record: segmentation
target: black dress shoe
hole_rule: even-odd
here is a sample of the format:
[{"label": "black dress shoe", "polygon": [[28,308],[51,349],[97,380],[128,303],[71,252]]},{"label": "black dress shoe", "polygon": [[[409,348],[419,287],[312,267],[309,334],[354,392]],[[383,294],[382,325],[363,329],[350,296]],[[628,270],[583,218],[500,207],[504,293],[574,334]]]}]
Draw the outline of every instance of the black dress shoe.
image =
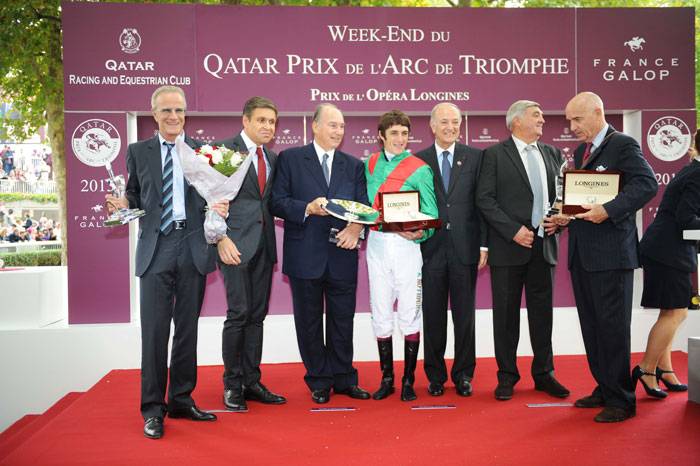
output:
[{"label": "black dress shoe", "polygon": [[269,390],[261,383],[258,382],[244,387],[243,390],[244,398],[247,400],[257,401],[266,404],[283,404],[287,402],[286,398],[280,395],[273,393]]},{"label": "black dress shoe", "polygon": [[434,382],[430,382],[428,389],[428,393],[432,396],[442,396],[444,393],[444,386],[442,383]]},{"label": "black dress shoe", "polygon": [[246,402],[241,389],[225,389],[223,396],[223,402],[227,410],[232,411],[240,412],[244,412],[248,410]]},{"label": "black dress shoe", "polygon": [[565,398],[569,396],[570,392],[567,388],[562,385],[552,376],[549,376],[541,378],[535,380],[535,390],[542,391],[554,397],[561,398]]},{"label": "black dress shoe", "polygon": [[575,401],[574,406],[580,408],[593,408],[604,407],[604,400],[600,397],[596,395],[590,395],[579,399]]},{"label": "black dress shoe", "polygon": [[512,399],[514,388],[513,390],[513,385],[508,384],[504,383],[499,383],[495,390],[494,394],[496,399],[503,401]]},{"label": "black dress shoe", "polygon": [[312,391],[311,397],[314,402],[318,404],[324,404],[329,402],[330,396],[330,389],[318,389]]},{"label": "black dress shoe", "polygon": [[472,392],[472,386],[469,380],[465,379],[460,379],[456,384],[456,388],[457,394],[464,397],[471,396]]},{"label": "black dress shoe", "polygon": [[604,423],[620,422],[635,416],[636,412],[634,408],[630,409],[626,409],[615,407],[605,407],[602,411],[595,416],[594,420],[595,422]]},{"label": "black dress shoe", "polygon": [[195,421],[214,421],[218,418],[214,414],[203,411],[199,409],[193,405],[193,406],[186,408],[173,409],[168,412],[169,417],[174,418],[184,418],[189,419]]},{"label": "black dress shoe", "polygon": [[152,417],[145,420],[144,431],[144,435],[148,438],[154,439],[158,439],[162,437],[164,432],[163,423],[163,418],[158,416]]},{"label": "black dress shoe", "polygon": [[337,394],[343,394],[349,396],[350,398],[357,399],[365,400],[370,398],[370,394],[356,385],[352,385],[347,388],[343,390],[333,390]]}]

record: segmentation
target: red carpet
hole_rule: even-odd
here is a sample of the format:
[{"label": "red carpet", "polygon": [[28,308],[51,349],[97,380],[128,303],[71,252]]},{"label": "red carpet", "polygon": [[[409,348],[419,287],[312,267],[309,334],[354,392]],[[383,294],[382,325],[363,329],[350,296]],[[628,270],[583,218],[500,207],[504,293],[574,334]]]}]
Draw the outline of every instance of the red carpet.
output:
[{"label": "red carpet", "polygon": [[[166,419],[164,439],[155,441],[142,437],[143,424],[138,411],[139,377],[138,370],[113,370],[84,395],[70,397],[38,418],[19,421],[0,436],[0,465],[193,465],[318,464],[403,465],[407,464],[640,465],[659,463],[676,466],[700,464],[700,405],[688,402],[686,393],[674,393],[664,400],[649,399],[638,387],[637,417],[622,423],[603,425],[592,422],[597,411],[567,407],[527,408],[528,403],[561,402],[535,390],[529,374],[530,358],[519,358],[522,378],[511,401],[499,402],[492,397],[496,383],[494,359],[479,359],[471,398],[459,398],[450,383],[443,398],[429,397],[425,376],[420,372],[416,385],[419,399],[412,403],[400,402],[398,393],[384,401],[357,401],[341,395],[333,396],[327,407],[356,406],[355,412],[309,412],[314,406],[302,379],[304,371],[301,364],[264,365],[263,382],[273,390],[288,396],[287,405],[269,406],[251,402],[249,413],[220,413],[218,422],[208,423]],[[590,392],[594,385],[583,356],[556,356],[557,378],[573,391],[568,403]],[[204,409],[222,409],[221,366],[200,368],[196,402]],[[374,391],[380,380],[378,363],[358,363],[361,386]],[[674,365],[684,381],[687,373],[687,354],[674,352]],[[454,404],[457,409],[413,411],[411,405]],[[635,364],[642,355],[635,354],[632,359]]]}]

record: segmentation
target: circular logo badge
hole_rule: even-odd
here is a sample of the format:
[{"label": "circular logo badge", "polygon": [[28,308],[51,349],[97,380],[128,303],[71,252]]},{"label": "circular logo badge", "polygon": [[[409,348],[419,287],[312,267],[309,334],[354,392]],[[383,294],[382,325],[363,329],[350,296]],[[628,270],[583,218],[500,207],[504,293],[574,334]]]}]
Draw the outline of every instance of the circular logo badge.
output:
[{"label": "circular logo badge", "polygon": [[74,154],[80,161],[89,166],[96,167],[104,166],[107,162],[111,162],[118,156],[121,145],[120,137],[116,128],[109,122],[99,119],[91,119],[83,122],[74,130],[71,141]]},{"label": "circular logo badge", "polygon": [[676,117],[671,116],[667,116],[657,119],[650,127],[647,134],[647,143],[650,150],[653,155],[660,160],[669,162],[677,160],[683,157],[687,154],[691,144],[691,139],[690,129],[684,121]]},{"label": "circular logo badge", "polygon": [[122,32],[119,37],[119,44],[121,49],[124,53],[133,54],[139,52],[140,47],[141,43],[141,38],[136,28],[124,28]]}]

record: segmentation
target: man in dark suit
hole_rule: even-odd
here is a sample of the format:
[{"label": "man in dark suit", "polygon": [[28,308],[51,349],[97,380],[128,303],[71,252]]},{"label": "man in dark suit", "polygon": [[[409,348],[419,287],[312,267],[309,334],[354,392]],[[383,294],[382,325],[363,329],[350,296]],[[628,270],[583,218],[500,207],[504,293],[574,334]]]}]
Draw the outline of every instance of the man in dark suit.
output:
[{"label": "man in dark suit", "polygon": [[421,244],[423,260],[422,274],[423,286],[423,323],[425,344],[424,357],[424,369],[429,382],[428,392],[435,397],[444,394],[444,384],[448,378],[444,356],[446,347],[448,294],[450,298],[455,344],[451,378],[459,395],[468,397],[472,392],[471,384],[475,366],[475,295],[477,270],[485,265],[487,260],[486,225],[476,208],[475,193],[482,157],[480,150],[458,143],[462,118],[459,108],[450,103],[439,103],[431,111],[430,127],[435,137],[435,144],[415,154],[432,168],[439,215],[443,225],[433,236]]},{"label": "man in dark suit", "polygon": [[544,216],[555,199],[555,180],[563,160],[560,150],[537,141],[541,137],[544,120],[542,110],[537,102],[521,100],[512,104],[506,115],[506,124],[512,134],[510,138],[485,150],[477,191],[477,204],[489,226],[488,242],[493,302],[493,320],[495,353],[498,366],[498,385],[495,391],[496,400],[508,400],[512,398],[514,386],[520,378],[516,362],[520,323],[520,306],[523,287],[525,288],[531,344],[534,356],[531,369],[536,389],[561,398],[568,396],[570,392],[554,378],[553,354],[551,342],[553,311],[552,295],[554,266],[557,262],[557,226]]},{"label": "man in dark suit", "polygon": [[604,407],[594,420],[598,422],[620,422],[636,414],[636,403],[633,384],[630,374],[630,334],[633,282],[633,269],[639,268],[636,214],[656,193],[658,186],[653,172],[644,158],[639,145],[633,138],[618,132],[606,122],[602,99],[592,92],[583,92],[574,97],[566,106],[566,117],[578,139],[584,142],[574,152],[575,168],[587,170],[608,170],[621,172],[620,193],[611,201],[604,204],[583,205],[587,210],[569,224],[569,267],[589,366],[592,374],[598,384],[590,396],[577,400],[575,406],[585,408]]},{"label": "man in dark suit", "polygon": [[[368,399],[370,394],[358,387],[358,374],[352,365],[353,351],[353,322],[355,313],[358,259],[357,245],[363,225],[346,222],[330,216],[323,208],[328,198],[346,199],[368,204],[364,167],[361,161],[338,150],[344,134],[344,120],[341,111],[332,104],[320,104],[314,113],[312,127],[314,142],[305,146],[286,150],[278,157],[271,201],[271,212],[284,220],[283,272],[289,277],[292,293],[295,325],[300,353],[306,369],[305,381],[312,392],[312,400],[317,403],[328,403],[331,390],[358,399]],[[337,244],[329,241],[333,229],[337,230]],[[324,302],[326,315],[325,344],[323,324]]]},{"label": "man in dark suit", "polygon": [[264,146],[273,139],[277,118],[277,109],[273,102],[263,97],[253,97],[244,104],[242,120],[243,130],[236,136],[216,144],[238,151],[252,154],[253,159],[237,197],[231,202],[227,236],[217,244],[226,290],[228,309],[222,335],[222,352],[224,364],[224,403],[228,410],[239,411],[247,410],[246,400],[253,400],[268,404],[281,404],[286,402],[285,398],[270,391],[261,383],[260,363],[262,354],[263,322],[268,311],[273,267],[276,260],[275,225],[269,210],[269,201],[277,154]]},{"label": "man in dark suit", "polygon": [[[173,418],[186,418],[197,421],[213,421],[217,416],[197,409],[191,394],[196,385],[197,371],[197,338],[198,320],[204,295],[207,274],[215,269],[215,250],[205,242],[203,231],[205,202],[184,179],[175,146],[176,141],[184,139],[185,143],[194,148],[198,144],[184,134],[186,102],[183,89],[173,86],[162,86],[155,90],[151,98],[152,113],[158,125],[158,136],[131,144],[127,151],[127,169],[129,174],[125,197],[106,196],[108,209],[127,207],[144,209],[147,214],[140,219],[135,271],[140,280],[140,307],[142,346],[141,379],[141,412],[145,422],[144,433],[147,438],[160,438],[163,434],[163,420],[166,414]],[[170,375],[168,384],[168,344],[171,321],[175,324],[170,361]],[[223,216],[227,215],[228,201],[212,206]],[[168,402],[164,401],[168,386]]]}]

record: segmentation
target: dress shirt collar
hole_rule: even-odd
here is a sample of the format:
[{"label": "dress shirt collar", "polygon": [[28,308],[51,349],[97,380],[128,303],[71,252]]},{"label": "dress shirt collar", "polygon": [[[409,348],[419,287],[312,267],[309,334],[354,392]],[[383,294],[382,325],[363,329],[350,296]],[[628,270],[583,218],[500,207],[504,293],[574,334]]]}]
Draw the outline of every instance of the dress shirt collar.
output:
[{"label": "dress shirt collar", "polygon": [[523,141],[515,136],[513,135],[511,136],[514,142],[519,153],[520,154],[524,154],[525,152],[525,148],[528,146],[534,145],[537,149],[537,140],[532,143],[528,144]]},{"label": "dress shirt collar", "polygon": [[436,152],[439,158],[441,158],[444,151],[448,151],[451,155],[447,158],[452,158],[454,155],[456,145],[457,144],[453,142],[449,147],[445,149],[440,146],[436,141],[434,145],[435,147]]},{"label": "dress shirt collar", "polygon": [[593,138],[592,142],[591,153],[601,145],[604,139],[609,127],[609,124],[605,124],[605,125],[597,135]]},{"label": "dress shirt collar", "polygon": [[313,141],[313,145],[320,163],[322,163],[323,157],[324,154],[328,154],[328,163],[331,164],[334,156],[335,149],[331,149],[327,151],[320,147],[316,142],[317,141]]},{"label": "dress shirt collar", "polygon": [[[243,129],[240,134],[240,135],[244,142],[249,153],[256,153],[256,148],[257,150],[258,145],[250,139]],[[264,152],[264,147],[263,149],[263,154]]]},{"label": "dress shirt collar", "polygon": [[164,143],[173,144],[175,144],[178,140],[183,141],[184,141],[185,135],[183,131],[181,134],[176,137],[176,139],[175,143],[171,143],[165,139],[163,137],[159,132],[158,134],[159,142],[162,149]]}]

